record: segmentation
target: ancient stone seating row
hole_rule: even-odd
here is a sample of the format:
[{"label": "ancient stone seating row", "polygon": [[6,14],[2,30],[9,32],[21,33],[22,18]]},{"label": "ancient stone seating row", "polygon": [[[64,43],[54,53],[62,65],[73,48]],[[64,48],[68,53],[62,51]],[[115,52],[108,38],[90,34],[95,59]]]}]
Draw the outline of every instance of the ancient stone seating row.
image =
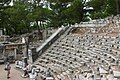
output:
[{"label": "ancient stone seating row", "polygon": [[107,61],[107,63],[108,63],[108,62]]},{"label": "ancient stone seating row", "polygon": [[66,38],[59,39],[41,56],[40,57],[35,63],[40,69],[40,74],[45,76],[46,74],[47,69],[50,68],[51,72],[51,73],[55,79],[56,80],[80,80],[80,78],[83,80],[87,80],[85,79],[92,80],[100,80],[105,79],[112,80],[116,79],[116,80],[118,79],[114,77],[114,71],[120,71],[120,50],[120,36],[118,35],[108,36],[110,35],[103,34],[91,35],[93,34],[79,36],[77,35],[72,35],[70,34],[65,37]]}]

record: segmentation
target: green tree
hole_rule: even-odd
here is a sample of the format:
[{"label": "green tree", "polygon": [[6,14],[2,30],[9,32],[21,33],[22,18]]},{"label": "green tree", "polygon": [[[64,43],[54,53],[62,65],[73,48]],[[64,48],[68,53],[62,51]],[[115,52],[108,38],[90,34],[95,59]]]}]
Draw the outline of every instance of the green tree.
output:
[{"label": "green tree", "polygon": [[110,15],[114,14],[112,15],[120,14],[120,0],[108,0],[107,3],[108,4],[107,7],[106,12],[110,14]]},{"label": "green tree", "polygon": [[7,25],[8,20],[8,16],[5,12],[6,9],[10,7],[9,4],[11,1],[12,0],[0,0],[0,28],[4,29],[4,31],[5,29],[7,33],[5,34],[8,34],[8,23]]},{"label": "green tree", "polygon": [[51,25],[54,26],[58,27],[62,25],[70,24],[79,23],[81,21],[83,21],[83,19],[85,11],[83,9],[86,3],[85,4],[86,0],[59,0],[53,1],[55,0],[49,0],[51,1],[50,4],[51,2],[51,7],[53,12],[51,18]]},{"label": "green tree", "polygon": [[8,16],[9,22],[6,24],[9,24],[10,29],[8,30],[10,30],[9,34],[15,33],[16,34],[21,34],[27,32],[31,31],[30,30],[29,28],[30,24],[26,17],[28,13],[28,5],[23,3],[22,1],[18,1],[14,2],[14,5],[9,8],[5,10],[5,12]]},{"label": "green tree", "polygon": [[93,10],[95,11],[91,12],[92,16],[93,19],[98,18],[103,18],[108,16],[113,15],[119,14],[120,8],[120,0],[92,0],[88,2],[87,5],[92,7],[95,9]]},{"label": "green tree", "polygon": [[[70,22],[74,23],[78,23],[82,21],[83,21],[83,19],[85,11],[83,9],[85,5],[85,1],[81,0],[74,0],[72,4],[68,10],[69,16],[69,18]],[[69,13],[69,11],[70,11],[70,12]]]},{"label": "green tree", "polygon": [[39,38],[43,39],[42,38],[42,36],[41,29],[45,28],[44,27],[44,24],[42,23],[47,23],[48,19],[49,20],[50,11],[47,7],[43,7],[48,5],[47,4],[41,3],[40,4],[40,0],[34,0],[33,4],[31,4],[31,12],[27,15],[27,19],[30,20],[30,21],[35,23],[34,26],[35,27],[36,25],[38,32]]},{"label": "green tree", "polygon": [[64,24],[65,22],[66,24],[67,16],[66,12],[65,11],[69,8],[67,7],[69,3],[70,5],[72,0],[54,0],[56,1],[52,0],[48,0],[50,1],[50,6],[52,10],[50,17],[50,26],[58,27]]}]

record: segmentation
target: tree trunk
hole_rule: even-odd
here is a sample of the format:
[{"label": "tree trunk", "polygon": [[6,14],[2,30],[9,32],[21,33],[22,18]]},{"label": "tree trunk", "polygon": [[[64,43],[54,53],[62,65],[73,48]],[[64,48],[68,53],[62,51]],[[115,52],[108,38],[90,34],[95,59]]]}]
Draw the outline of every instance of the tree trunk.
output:
[{"label": "tree trunk", "polygon": [[80,17],[80,21],[83,21],[84,13],[84,9],[83,9],[86,2],[86,0],[82,0],[83,4],[82,2],[81,8]]},{"label": "tree trunk", "polygon": [[37,19],[36,21],[38,32],[39,34],[40,31]]},{"label": "tree trunk", "polygon": [[120,7],[119,3],[120,1],[119,0],[115,0],[116,4],[116,8],[117,14],[120,14]]},{"label": "tree trunk", "polygon": [[6,33],[5,31],[6,35],[10,34],[9,33],[7,26],[6,28],[5,26]]},{"label": "tree trunk", "polygon": [[14,28],[15,35],[16,34],[18,34],[18,32],[16,28]]},{"label": "tree trunk", "polygon": [[[38,32],[38,39],[37,37],[38,40],[43,39],[42,36],[42,32],[40,30],[37,19],[36,21]],[[41,21],[40,24],[41,26]]]},{"label": "tree trunk", "polygon": [[28,57],[28,53],[29,45],[29,36],[25,38],[26,42],[26,53],[25,57],[29,58]]}]

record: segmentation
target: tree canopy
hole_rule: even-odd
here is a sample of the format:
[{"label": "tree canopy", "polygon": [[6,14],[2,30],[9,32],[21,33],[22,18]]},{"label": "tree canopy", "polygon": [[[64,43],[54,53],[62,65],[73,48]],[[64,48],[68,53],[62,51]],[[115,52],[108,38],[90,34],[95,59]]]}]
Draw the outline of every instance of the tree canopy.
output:
[{"label": "tree canopy", "polygon": [[[91,0],[88,2],[85,1],[87,0],[0,0],[0,28],[3,28],[5,34],[20,34],[32,31],[33,29],[37,29],[40,34],[40,30],[45,28],[48,27],[59,27],[62,25],[73,24],[81,22],[86,20],[86,13],[88,12],[92,15],[90,17],[93,19],[99,18],[103,18],[110,15],[115,15],[120,13],[120,0]],[[93,9],[92,11],[87,11],[89,10],[84,9],[84,7],[93,7]],[[10,3],[13,3],[13,5],[10,5]]]},{"label": "tree canopy", "polygon": [[92,0],[86,4],[88,4],[88,6],[92,6],[94,10],[91,14],[92,14],[92,17],[93,19],[98,18],[103,18],[107,16],[120,14],[119,10],[120,12],[120,0]]}]

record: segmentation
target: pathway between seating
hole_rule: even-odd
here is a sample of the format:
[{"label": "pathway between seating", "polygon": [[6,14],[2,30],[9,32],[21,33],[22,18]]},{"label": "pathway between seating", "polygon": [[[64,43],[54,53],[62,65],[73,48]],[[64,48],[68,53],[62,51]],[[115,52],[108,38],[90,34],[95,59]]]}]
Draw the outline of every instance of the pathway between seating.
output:
[{"label": "pathway between seating", "polygon": [[10,77],[11,78],[7,79],[6,75],[7,73],[4,69],[5,65],[3,64],[1,65],[0,63],[0,80],[25,80],[29,80],[29,78],[23,78],[20,76],[24,73],[23,72],[16,69],[14,64],[11,64],[11,70]]}]

